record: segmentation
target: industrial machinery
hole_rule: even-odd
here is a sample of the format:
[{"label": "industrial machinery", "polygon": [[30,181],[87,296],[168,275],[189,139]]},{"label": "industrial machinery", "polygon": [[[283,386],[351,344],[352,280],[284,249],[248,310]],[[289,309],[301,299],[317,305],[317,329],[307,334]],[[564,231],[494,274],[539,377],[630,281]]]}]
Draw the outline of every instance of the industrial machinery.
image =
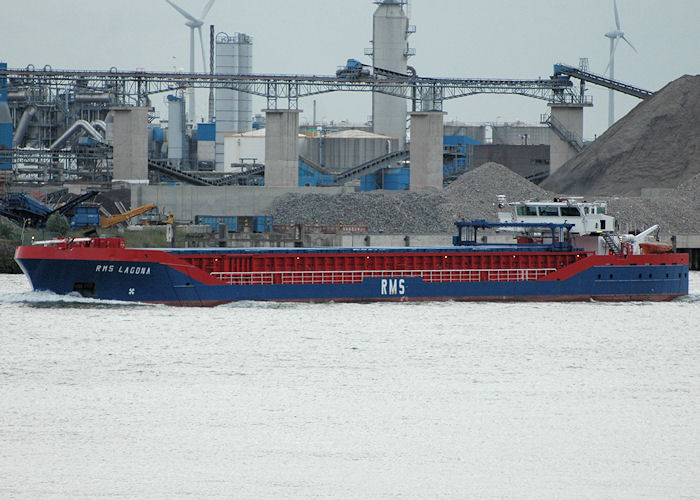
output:
[{"label": "industrial machinery", "polygon": [[364,77],[369,77],[370,73],[369,69],[361,62],[355,59],[348,59],[346,65],[339,68],[336,72],[336,77],[340,79],[356,79]]},{"label": "industrial machinery", "polygon": [[51,209],[30,197],[24,194],[17,193],[10,194],[7,198],[0,199],[0,214],[20,225],[27,225],[38,228],[44,227],[49,217],[55,213],[65,216],[72,215],[77,206],[99,194],[99,191],[92,190],[54,209]]},{"label": "industrial machinery", "polygon": [[155,208],[157,205],[150,203],[152,204],[146,204],[120,214],[115,215],[110,217],[104,216],[100,217],[100,228],[108,228],[120,223],[128,220],[131,218],[149,211]]},{"label": "industrial machinery", "polygon": [[141,218],[141,224],[147,226],[156,226],[174,224],[175,220],[174,214],[172,212],[164,213],[157,212],[152,215],[148,215]]}]

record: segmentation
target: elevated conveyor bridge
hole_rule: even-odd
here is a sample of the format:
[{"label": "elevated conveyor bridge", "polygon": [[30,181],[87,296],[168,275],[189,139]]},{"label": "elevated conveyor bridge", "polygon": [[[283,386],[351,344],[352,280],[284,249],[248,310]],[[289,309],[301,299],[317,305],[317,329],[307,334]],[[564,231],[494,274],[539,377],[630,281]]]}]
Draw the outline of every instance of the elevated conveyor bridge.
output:
[{"label": "elevated conveyor bridge", "polygon": [[298,109],[298,98],[339,91],[350,92],[377,92],[415,101],[417,111],[442,110],[444,100],[479,94],[516,94],[551,102],[576,103],[583,98],[575,92],[569,79],[548,78],[544,79],[498,79],[428,78],[411,75],[390,75],[384,72],[356,79],[345,79],[334,76],[256,74],[248,75],[213,75],[204,73],[148,72],[143,71],[93,70],[56,70],[49,67],[42,69],[29,68],[0,70],[0,76],[8,77],[8,92],[19,91],[34,86],[64,87],[69,90],[78,87],[85,93],[108,93],[114,96],[116,102],[126,105],[148,106],[152,95],[187,88],[224,88],[265,97],[268,109]]},{"label": "elevated conveyor bridge", "polygon": [[642,99],[645,99],[654,95],[654,92],[636,87],[625,83],[610,79],[604,76],[596,74],[561,63],[554,64],[554,76],[555,78],[561,75],[572,77],[587,82],[594,84]]},{"label": "elevated conveyor bridge", "polygon": [[354,179],[373,173],[382,168],[387,167],[392,164],[409,158],[410,154],[409,150],[402,150],[386,154],[363,163],[357,166],[348,169],[336,175],[335,174],[334,185],[342,185]]}]

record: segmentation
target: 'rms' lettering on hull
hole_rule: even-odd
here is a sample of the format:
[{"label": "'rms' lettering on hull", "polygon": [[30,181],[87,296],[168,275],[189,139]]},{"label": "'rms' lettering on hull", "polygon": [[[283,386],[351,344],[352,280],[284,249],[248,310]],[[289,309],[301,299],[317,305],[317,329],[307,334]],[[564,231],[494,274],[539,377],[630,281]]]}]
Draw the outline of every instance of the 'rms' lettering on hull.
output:
[{"label": "'rms' lettering on hull", "polygon": [[405,295],[405,279],[381,279],[381,295]]}]

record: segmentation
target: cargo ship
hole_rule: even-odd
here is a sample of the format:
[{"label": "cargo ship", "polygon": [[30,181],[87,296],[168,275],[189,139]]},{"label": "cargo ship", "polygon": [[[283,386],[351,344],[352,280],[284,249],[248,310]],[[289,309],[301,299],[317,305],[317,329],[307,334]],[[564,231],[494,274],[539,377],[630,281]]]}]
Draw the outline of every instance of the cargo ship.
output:
[{"label": "cargo ship", "polygon": [[617,238],[617,244],[609,233],[585,235],[599,243],[598,251],[574,247],[571,231],[576,225],[569,222],[488,222],[480,220],[456,222],[457,233],[451,247],[359,248],[229,248],[149,249],[127,248],[121,238],[65,238],[46,241],[16,248],[15,258],[35,289],[102,299],[188,306],[211,306],[236,301],[374,302],[381,301],[665,301],[688,294],[688,254],[645,252],[634,238]]}]

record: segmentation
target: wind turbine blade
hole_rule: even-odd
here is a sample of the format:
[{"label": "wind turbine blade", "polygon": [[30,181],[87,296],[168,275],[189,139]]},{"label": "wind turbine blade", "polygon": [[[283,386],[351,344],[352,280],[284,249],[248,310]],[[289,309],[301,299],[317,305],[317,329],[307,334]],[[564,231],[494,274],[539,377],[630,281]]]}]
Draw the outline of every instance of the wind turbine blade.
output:
[{"label": "wind turbine blade", "polygon": [[204,73],[208,72],[207,71],[206,67],[207,68],[205,51],[203,43],[203,38],[201,26],[197,28],[199,33],[200,45],[202,54],[203,72]]},{"label": "wind turbine blade", "polygon": [[199,19],[203,21],[206,16],[211,8],[215,0],[209,0],[209,1],[205,6]]},{"label": "wind turbine blade", "polygon": [[603,73],[603,75],[606,75],[608,72],[612,64],[612,58],[611,58]]},{"label": "wind turbine blade", "polygon": [[195,22],[199,21],[186,11],[175,4],[170,0],[165,1],[169,4],[180,13],[187,19],[194,22]]},{"label": "wind turbine blade", "polygon": [[617,37],[615,40],[614,47],[613,46],[612,57],[616,53],[617,47],[619,43],[621,37]]},{"label": "wind turbine blade", "polygon": [[621,30],[620,20],[617,6],[616,1],[617,0],[613,0],[614,2],[614,9],[616,26],[618,31]]},{"label": "wind turbine blade", "polygon": [[637,53],[638,53],[637,49],[633,46],[631,42],[623,35],[621,38]]}]

